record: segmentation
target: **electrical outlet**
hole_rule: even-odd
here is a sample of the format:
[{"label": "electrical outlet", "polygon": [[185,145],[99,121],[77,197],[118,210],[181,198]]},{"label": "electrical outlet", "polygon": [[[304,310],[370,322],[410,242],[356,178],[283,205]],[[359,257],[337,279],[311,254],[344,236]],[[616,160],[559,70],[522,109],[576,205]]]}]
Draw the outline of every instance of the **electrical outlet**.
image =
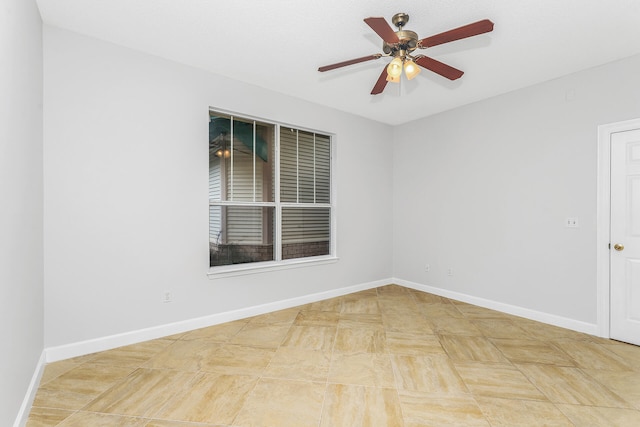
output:
[{"label": "electrical outlet", "polygon": [[164,303],[168,303],[172,302],[172,295],[170,291],[164,291],[162,295],[162,302]]},{"label": "electrical outlet", "polygon": [[453,268],[449,268],[447,271],[447,275],[449,276],[453,276]]},{"label": "electrical outlet", "polygon": [[430,270],[430,266],[431,265],[427,264],[425,266],[425,272],[429,272]]},{"label": "electrical outlet", "polygon": [[578,218],[572,217],[568,217],[570,218],[566,218],[565,223],[565,227],[570,228],[577,228],[579,227],[579,223]]}]

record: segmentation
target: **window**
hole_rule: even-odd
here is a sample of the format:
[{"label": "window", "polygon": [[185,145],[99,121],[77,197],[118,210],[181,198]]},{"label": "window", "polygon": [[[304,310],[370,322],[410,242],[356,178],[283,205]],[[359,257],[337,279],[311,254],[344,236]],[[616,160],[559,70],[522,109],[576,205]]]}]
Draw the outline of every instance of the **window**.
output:
[{"label": "window", "polygon": [[231,270],[242,268],[236,264],[279,265],[287,261],[320,259],[333,256],[333,208],[331,190],[331,169],[332,149],[330,135],[240,117],[211,110],[209,126],[209,215],[210,267],[227,272],[226,266],[234,266]]}]

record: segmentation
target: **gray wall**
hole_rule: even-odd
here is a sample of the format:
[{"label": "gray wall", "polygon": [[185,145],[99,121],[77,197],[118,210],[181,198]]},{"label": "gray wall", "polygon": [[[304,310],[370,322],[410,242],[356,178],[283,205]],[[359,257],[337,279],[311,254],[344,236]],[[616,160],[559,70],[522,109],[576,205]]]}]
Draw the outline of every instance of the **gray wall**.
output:
[{"label": "gray wall", "polygon": [[[395,129],[394,148],[394,275],[408,281],[592,324],[596,324],[596,223],[597,125],[640,117],[640,55],[419,120]],[[578,217],[580,228],[564,228],[566,217]],[[425,271],[425,264],[431,264],[430,272]],[[446,274],[451,267],[454,275]]]},{"label": "gray wall", "polygon": [[0,335],[3,341],[0,368],[0,425],[9,426],[14,422],[43,349],[43,274],[42,223],[43,217],[42,152],[42,60],[41,21],[34,0],[7,0],[0,9],[0,266]]},{"label": "gray wall", "polygon": [[[46,347],[58,346],[338,289],[391,277],[391,192],[392,172],[388,149],[392,136],[392,127],[216,76],[152,56],[45,25],[44,167],[45,197]],[[209,106],[336,134],[337,154],[338,263],[212,280],[207,278],[209,258],[208,217],[208,110]],[[172,291],[173,303],[161,303],[164,290]]]}]

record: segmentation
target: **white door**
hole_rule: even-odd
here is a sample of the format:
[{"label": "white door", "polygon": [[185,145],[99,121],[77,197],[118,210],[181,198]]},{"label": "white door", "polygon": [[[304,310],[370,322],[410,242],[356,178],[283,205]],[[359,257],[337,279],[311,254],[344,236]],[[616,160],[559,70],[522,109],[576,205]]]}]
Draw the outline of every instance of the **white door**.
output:
[{"label": "white door", "polygon": [[611,133],[611,215],[610,282],[610,336],[614,339],[640,345],[640,129]]}]

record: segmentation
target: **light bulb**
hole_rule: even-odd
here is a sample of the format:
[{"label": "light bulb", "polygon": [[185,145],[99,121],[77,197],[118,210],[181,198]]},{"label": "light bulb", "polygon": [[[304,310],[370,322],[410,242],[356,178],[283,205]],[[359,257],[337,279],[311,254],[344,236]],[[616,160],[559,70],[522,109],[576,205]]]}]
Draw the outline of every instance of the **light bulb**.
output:
[{"label": "light bulb", "polygon": [[404,67],[406,77],[410,80],[417,76],[421,71],[420,67],[411,60],[410,59],[405,62]]},{"label": "light bulb", "polygon": [[401,58],[395,57],[389,64],[387,68],[387,74],[393,78],[398,77],[401,75],[403,66]]}]

